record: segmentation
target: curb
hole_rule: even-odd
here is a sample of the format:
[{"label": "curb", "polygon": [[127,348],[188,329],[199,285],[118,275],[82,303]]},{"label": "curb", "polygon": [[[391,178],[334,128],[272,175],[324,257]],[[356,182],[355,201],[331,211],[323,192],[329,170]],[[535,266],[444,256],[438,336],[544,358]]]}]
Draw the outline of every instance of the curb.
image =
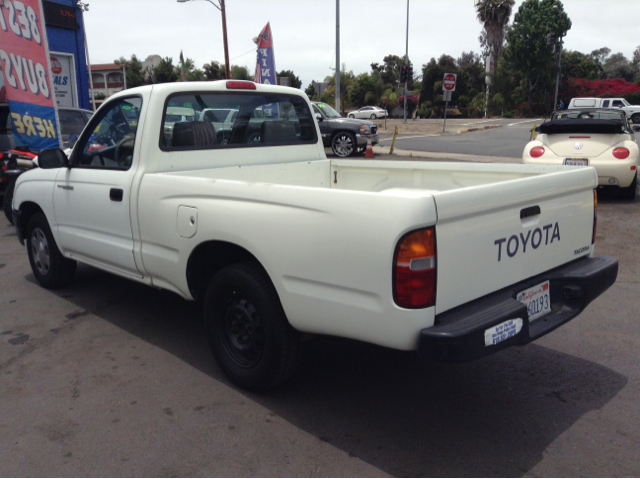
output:
[{"label": "curb", "polygon": [[438,161],[497,163],[521,164],[522,158],[507,157],[489,156],[449,153],[445,152],[431,152],[412,150],[406,150],[395,148],[393,154],[389,155],[389,147],[374,146],[374,154],[396,157],[403,157],[408,159]]},{"label": "curb", "polygon": [[472,128],[461,130],[458,131],[458,134],[470,132],[486,130],[490,129],[499,128],[503,126],[504,125],[486,125],[488,126],[483,126]]}]

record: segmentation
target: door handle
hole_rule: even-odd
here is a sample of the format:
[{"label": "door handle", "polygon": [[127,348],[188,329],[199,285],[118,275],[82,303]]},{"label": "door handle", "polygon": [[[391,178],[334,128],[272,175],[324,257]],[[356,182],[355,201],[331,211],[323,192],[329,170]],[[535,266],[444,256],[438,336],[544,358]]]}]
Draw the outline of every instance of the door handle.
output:
[{"label": "door handle", "polygon": [[113,188],[111,189],[110,190],[110,200],[118,202],[121,202],[123,199],[123,189]]}]

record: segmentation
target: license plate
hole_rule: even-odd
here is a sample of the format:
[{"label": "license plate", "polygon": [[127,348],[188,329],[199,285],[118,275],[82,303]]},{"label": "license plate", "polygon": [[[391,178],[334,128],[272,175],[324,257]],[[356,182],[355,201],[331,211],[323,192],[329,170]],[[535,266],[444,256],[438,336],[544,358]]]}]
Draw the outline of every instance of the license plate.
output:
[{"label": "license plate", "polygon": [[523,291],[518,294],[516,299],[527,306],[529,321],[534,320],[542,316],[551,311],[549,285],[549,281],[546,281],[535,286]]},{"label": "license plate", "polygon": [[564,161],[564,165],[577,166],[588,166],[588,159],[584,158],[585,159],[580,159],[566,158]]}]

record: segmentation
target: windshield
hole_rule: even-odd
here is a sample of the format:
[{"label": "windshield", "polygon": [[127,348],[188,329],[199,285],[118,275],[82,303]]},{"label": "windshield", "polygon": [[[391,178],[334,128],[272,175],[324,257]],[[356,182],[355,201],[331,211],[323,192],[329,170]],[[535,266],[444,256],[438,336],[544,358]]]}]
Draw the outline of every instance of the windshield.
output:
[{"label": "windshield", "polygon": [[317,103],[316,106],[319,107],[326,117],[330,118],[341,118],[341,115],[335,110],[332,107],[325,103]]},{"label": "windshield", "polygon": [[625,106],[631,106],[629,102],[624,99],[622,101]]}]

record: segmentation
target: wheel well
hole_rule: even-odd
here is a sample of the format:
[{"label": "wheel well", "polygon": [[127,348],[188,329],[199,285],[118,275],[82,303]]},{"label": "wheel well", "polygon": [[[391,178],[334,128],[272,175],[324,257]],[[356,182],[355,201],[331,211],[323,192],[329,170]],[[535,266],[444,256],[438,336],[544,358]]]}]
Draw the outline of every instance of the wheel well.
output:
[{"label": "wheel well", "polygon": [[26,230],[29,223],[30,218],[35,214],[39,212],[44,213],[42,209],[36,203],[30,202],[25,202],[20,205],[20,210],[21,214],[20,219],[20,225],[15,225],[20,227],[23,237],[26,237]]},{"label": "wheel well", "polygon": [[346,133],[349,134],[354,137],[354,139],[356,138],[356,134],[352,131],[348,130],[339,130],[332,133],[331,141],[338,135],[342,133]]},{"label": "wheel well", "polygon": [[209,241],[199,245],[194,249],[189,258],[186,272],[189,289],[193,297],[197,299],[203,296],[211,278],[219,271],[223,268],[230,265],[246,261],[253,261],[262,268],[262,266],[255,256],[245,249],[235,244],[221,241]]}]

